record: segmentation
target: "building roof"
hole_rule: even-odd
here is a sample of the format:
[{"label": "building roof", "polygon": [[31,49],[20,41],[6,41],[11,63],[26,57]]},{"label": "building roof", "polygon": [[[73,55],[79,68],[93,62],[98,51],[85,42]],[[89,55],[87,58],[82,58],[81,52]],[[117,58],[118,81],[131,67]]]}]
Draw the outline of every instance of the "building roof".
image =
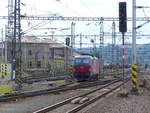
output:
[{"label": "building roof", "polygon": [[25,36],[24,38],[24,35],[21,39],[22,42],[25,43],[57,43],[57,42],[47,38],[38,38],[34,36]]},{"label": "building roof", "polygon": [[40,43],[41,45],[41,43],[45,44],[49,44],[49,47],[58,47],[56,48],[66,47],[66,45],[62,43],[57,42],[48,38],[38,38],[34,36],[24,36],[22,37],[21,38],[21,42],[24,43],[34,43],[34,44],[38,43],[36,44]]}]

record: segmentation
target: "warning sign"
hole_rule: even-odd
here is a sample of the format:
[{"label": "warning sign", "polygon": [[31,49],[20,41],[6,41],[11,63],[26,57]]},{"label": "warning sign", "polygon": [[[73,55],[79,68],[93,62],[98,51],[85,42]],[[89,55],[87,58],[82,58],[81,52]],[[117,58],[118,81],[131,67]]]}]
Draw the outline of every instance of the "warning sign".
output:
[{"label": "warning sign", "polygon": [[11,64],[5,64],[1,63],[0,66],[0,75],[2,78],[7,76],[11,76]]}]

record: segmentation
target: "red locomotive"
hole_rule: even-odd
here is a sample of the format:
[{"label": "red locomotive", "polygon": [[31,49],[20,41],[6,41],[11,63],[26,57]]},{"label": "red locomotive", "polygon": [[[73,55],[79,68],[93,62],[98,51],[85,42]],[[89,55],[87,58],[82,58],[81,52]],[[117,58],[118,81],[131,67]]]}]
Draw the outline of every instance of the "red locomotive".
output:
[{"label": "red locomotive", "polygon": [[94,80],[98,79],[98,76],[100,68],[99,61],[96,57],[88,56],[76,56],[74,59],[74,66],[73,64],[74,72],[74,77],[79,81],[90,80]]}]

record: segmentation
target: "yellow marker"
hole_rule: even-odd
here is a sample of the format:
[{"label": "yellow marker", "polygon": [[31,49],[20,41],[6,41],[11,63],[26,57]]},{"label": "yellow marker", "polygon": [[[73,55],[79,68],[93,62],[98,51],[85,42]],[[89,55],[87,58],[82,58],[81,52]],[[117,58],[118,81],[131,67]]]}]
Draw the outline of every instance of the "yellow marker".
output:
[{"label": "yellow marker", "polygon": [[2,79],[4,76],[4,64],[1,64],[2,75]]},{"label": "yellow marker", "polygon": [[4,75],[7,76],[7,64],[4,64]]},{"label": "yellow marker", "polygon": [[2,76],[2,67],[0,63],[0,76]]},{"label": "yellow marker", "polygon": [[137,66],[134,64],[132,64],[132,91],[138,91],[137,84]]}]

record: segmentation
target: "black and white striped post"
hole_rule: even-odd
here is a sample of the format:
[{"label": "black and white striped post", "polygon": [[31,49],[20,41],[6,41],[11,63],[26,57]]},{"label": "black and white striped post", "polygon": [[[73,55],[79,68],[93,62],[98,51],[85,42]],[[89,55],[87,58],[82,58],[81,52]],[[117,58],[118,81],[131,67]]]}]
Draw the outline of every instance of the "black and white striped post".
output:
[{"label": "black and white striped post", "polygon": [[132,65],[132,90],[130,91],[134,92],[138,92],[137,81],[137,65],[133,64]]}]

